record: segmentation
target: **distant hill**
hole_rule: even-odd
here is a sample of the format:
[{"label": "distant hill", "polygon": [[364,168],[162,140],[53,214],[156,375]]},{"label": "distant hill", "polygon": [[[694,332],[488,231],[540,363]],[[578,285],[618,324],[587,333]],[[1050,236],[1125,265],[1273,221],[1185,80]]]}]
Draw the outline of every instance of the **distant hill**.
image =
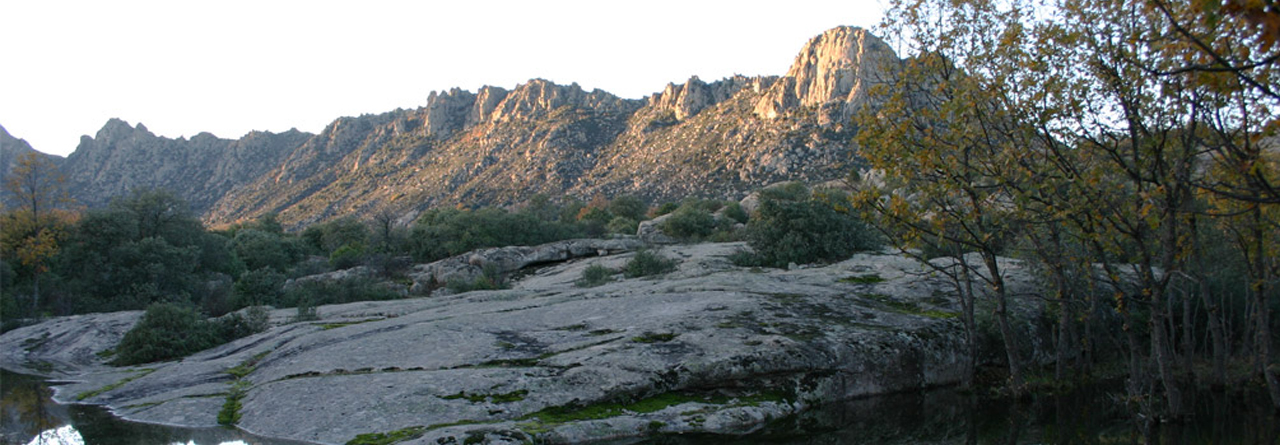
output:
[{"label": "distant hill", "polygon": [[748,77],[736,76],[708,83],[695,77],[640,100],[622,99],[607,92],[535,79],[509,90],[490,86],[473,92],[457,89],[431,94],[423,108],[337,119],[317,135],[294,131],[278,134],[253,132],[238,140],[220,139],[206,133],[187,140],[158,137],[143,128],[113,118],[93,137],[84,137],[74,153],[61,162],[74,197],[93,208],[135,187],[163,187],[178,193],[213,225],[250,219],[274,211],[287,226],[296,227],[344,215],[391,211],[409,220],[418,212],[437,205],[504,205],[520,203],[538,192],[589,199],[596,195],[636,194],[655,200],[675,200],[686,196],[735,197],[750,189],[785,180],[817,181],[843,177],[857,160],[848,118],[866,103],[866,91],[884,64],[898,58],[882,40],[859,28],[838,27],[807,41],[785,76]]}]

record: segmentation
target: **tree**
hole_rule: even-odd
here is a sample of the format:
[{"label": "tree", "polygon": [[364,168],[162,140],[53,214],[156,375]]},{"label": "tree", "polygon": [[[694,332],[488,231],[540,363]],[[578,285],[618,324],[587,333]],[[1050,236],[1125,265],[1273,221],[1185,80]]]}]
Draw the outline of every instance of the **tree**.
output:
[{"label": "tree", "polygon": [[[1176,278],[1197,276],[1189,260],[1205,251],[1195,248],[1196,216],[1245,219],[1240,239],[1245,258],[1229,260],[1249,263],[1258,366],[1280,408],[1280,384],[1266,364],[1271,361],[1267,288],[1277,269],[1271,265],[1276,224],[1270,196],[1278,179],[1265,142],[1277,127],[1274,40],[1264,26],[1223,23],[1213,2],[1172,3],[1158,0],[1046,1],[998,1],[898,0],[886,15],[886,35],[909,36],[902,44],[910,57],[890,70],[886,85],[872,91],[883,107],[860,118],[864,154],[887,178],[862,200],[903,240],[942,240],[978,253],[989,266],[982,276],[1000,301],[994,255],[1012,239],[1033,246],[1063,305],[1077,301],[1064,283],[1076,278],[1095,279],[1112,292],[1113,311],[1122,318],[1132,396],[1162,394],[1165,415],[1178,418],[1182,412],[1180,374],[1188,374],[1195,349],[1190,297],[1172,288]],[[1245,206],[1242,210],[1199,198],[1201,191]],[[1067,333],[1071,320],[1063,318],[1060,330]],[[1173,307],[1185,308],[1180,320],[1172,311]],[[1271,4],[1253,13],[1274,13]]]},{"label": "tree", "polygon": [[58,252],[59,244],[65,233],[62,229],[65,222],[55,216],[54,209],[72,202],[63,186],[64,178],[50,160],[35,151],[20,154],[9,174],[9,180],[3,185],[19,204],[18,208],[6,218],[2,246],[5,252],[15,256],[31,277],[32,284],[31,307],[33,313],[38,309],[40,298],[40,276],[47,271],[47,262]]}]

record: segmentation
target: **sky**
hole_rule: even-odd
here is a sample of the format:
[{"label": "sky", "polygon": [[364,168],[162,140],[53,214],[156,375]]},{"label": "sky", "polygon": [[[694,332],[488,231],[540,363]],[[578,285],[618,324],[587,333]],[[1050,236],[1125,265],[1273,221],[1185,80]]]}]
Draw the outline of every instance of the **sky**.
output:
[{"label": "sky", "polygon": [[734,75],[783,75],[806,40],[840,24],[872,28],[880,19],[887,0],[722,1],[718,0],[569,1],[217,0],[112,1],[0,0],[0,113],[0,126],[40,151],[65,156],[75,149],[82,135],[93,135],[111,118],[119,118],[165,137],[191,137],[203,131],[234,140],[253,130],[280,132],[293,128],[315,133],[336,118],[425,106],[429,92],[460,88],[473,91],[484,85],[512,88],[534,78],[606,91],[625,98],[641,98],[695,75],[708,82]]}]

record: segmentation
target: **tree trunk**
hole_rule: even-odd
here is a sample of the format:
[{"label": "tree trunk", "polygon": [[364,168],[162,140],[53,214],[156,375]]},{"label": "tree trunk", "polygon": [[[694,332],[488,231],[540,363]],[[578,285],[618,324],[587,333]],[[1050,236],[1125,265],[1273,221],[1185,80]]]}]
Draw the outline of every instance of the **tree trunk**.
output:
[{"label": "tree trunk", "polygon": [[1252,232],[1255,250],[1250,268],[1252,277],[1250,288],[1255,308],[1256,344],[1256,363],[1266,384],[1274,408],[1280,411],[1280,381],[1271,365],[1272,353],[1272,338],[1270,326],[1270,306],[1267,300],[1267,286],[1269,277],[1269,262],[1275,260],[1266,255],[1263,227],[1264,223],[1259,205],[1253,207]]},{"label": "tree trunk", "polygon": [[963,387],[972,388],[976,372],[976,365],[978,358],[978,351],[977,330],[975,318],[975,305],[976,301],[974,292],[972,279],[967,262],[963,259],[963,255],[957,255],[961,269],[958,275],[960,278],[956,284],[962,307],[963,326],[965,331],[967,355],[963,379]]},{"label": "tree trunk", "polygon": [[1010,376],[1009,383],[1010,388],[1014,394],[1021,395],[1025,390],[1025,380],[1022,374],[1022,361],[1015,334],[1009,319],[1009,309],[1007,291],[1005,287],[995,255],[989,252],[983,252],[982,255],[989,274],[991,287],[997,302],[996,316],[1005,349]]},{"label": "tree trunk", "polygon": [[1207,268],[1199,231],[1197,225],[1198,220],[1193,213],[1190,220],[1193,241],[1192,252],[1195,263],[1193,275],[1198,285],[1198,292],[1205,307],[1210,334],[1212,361],[1212,371],[1210,379],[1210,385],[1215,388],[1223,388],[1226,383],[1226,375],[1227,347],[1223,324],[1221,319],[1222,313],[1218,304],[1214,299],[1208,277],[1205,272]]}]

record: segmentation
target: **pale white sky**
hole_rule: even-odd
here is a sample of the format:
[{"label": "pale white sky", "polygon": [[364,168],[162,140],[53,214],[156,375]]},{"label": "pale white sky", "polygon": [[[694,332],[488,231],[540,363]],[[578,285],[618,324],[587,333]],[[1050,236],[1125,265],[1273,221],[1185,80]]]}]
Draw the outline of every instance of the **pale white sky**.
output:
[{"label": "pale white sky", "polygon": [[429,92],[459,87],[473,92],[484,84],[511,88],[532,78],[605,90],[628,99],[659,92],[669,82],[681,83],[694,74],[708,82],[732,75],[782,75],[806,40],[838,25],[873,26],[880,20],[885,0],[703,1],[699,0],[585,1],[397,1],[393,0],[305,1],[240,0],[194,1],[118,1],[0,0],[0,125],[41,151],[65,156],[75,149],[81,135],[94,135],[109,118],[117,117],[166,137],[192,136],[205,130],[223,138],[238,138],[252,130],[280,132],[293,128],[316,133],[335,118],[424,106]]}]

